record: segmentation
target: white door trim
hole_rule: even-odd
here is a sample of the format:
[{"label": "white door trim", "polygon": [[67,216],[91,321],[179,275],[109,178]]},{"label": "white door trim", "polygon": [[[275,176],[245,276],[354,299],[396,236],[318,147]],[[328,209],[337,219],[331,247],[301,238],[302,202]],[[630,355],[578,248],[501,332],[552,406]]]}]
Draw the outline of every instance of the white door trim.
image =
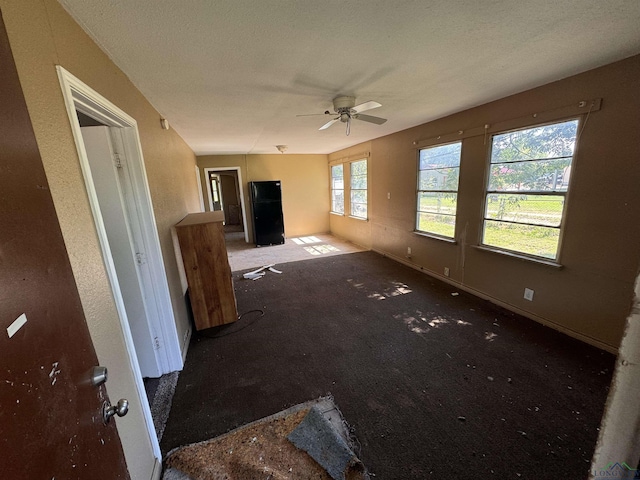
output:
[{"label": "white door trim", "polygon": [[201,180],[199,168],[196,164],[195,169],[195,171],[198,189],[199,194],[200,206],[200,210],[201,212],[205,212],[205,207]]},{"label": "white door trim", "polygon": [[211,186],[209,180],[210,173],[222,171],[237,171],[239,192],[243,222],[244,234],[246,243],[249,243],[249,240],[246,216],[246,212],[244,196],[242,176],[240,167],[216,167],[212,168],[204,168],[204,174],[206,181],[207,191],[210,211],[213,210]]},{"label": "white door trim", "polygon": [[147,260],[151,274],[155,305],[159,313],[158,317],[148,319],[153,323],[152,328],[159,336],[156,350],[156,357],[160,372],[165,373],[182,369],[183,362],[164,265],[147,179],[136,121],[116,106],[74,76],[58,64],[56,67],[75,142],[95,224],[99,238],[106,270],[109,278],[129,358],[130,367],[134,374],[138,395],[154,454],[158,459],[162,458],[158,441],[132,338],[112,256],[110,251],[105,228],[102,218],[76,111],[80,111],[109,126],[123,128],[123,138],[130,160],[131,173],[134,184],[136,201],[140,206],[142,221],[142,234],[144,238]]}]

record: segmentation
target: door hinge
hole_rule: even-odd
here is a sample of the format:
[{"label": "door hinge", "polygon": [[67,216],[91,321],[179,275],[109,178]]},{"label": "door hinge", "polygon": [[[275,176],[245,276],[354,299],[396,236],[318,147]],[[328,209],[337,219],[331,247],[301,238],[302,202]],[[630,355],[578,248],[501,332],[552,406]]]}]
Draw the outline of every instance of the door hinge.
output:
[{"label": "door hinge", "polygon": [[137,264],[139,265],[143,265],[147,263],[146,261],[146,257],[144,253],[136,253],[135,255]]},{"label": "door hinge", "polygon": [[161,347],[160,342],[158,336],[154,337],[154,345],[156,350],[160,349]]},{"label": "door hinge", "polygon": [[120,155],[121,154],[115,153],[113,155],[113,160],[116,167],[117,168],[122,168],[123,166],[123,161]]}]

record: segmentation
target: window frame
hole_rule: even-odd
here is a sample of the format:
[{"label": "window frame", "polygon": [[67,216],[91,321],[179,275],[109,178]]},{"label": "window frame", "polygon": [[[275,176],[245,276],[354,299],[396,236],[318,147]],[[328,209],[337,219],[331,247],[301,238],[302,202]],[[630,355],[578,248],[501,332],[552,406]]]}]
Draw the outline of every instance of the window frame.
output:
[{"label": "window frame", "polygon": [[[330,166],[330,203],[331,201],[330,209],[330,213],[337,215],[345,216],[345,187],[344,164],[342,163],[338,163]],[[342,170],[342,189],[338,189],[334,188],[334,178],[341,178],[339,177],[334,177],[333,172],[335,167],[340,167]],[[342,190],[342,212],[334,209],[334,192]]]},{"label": "window frame", "polygon": [[[368,158],[364,158],[348,162],[349,164],[349,207],[350,217],[362,220],[368,220],[368,214],[369,212],[368,205],[369,195],[368,197],[369,179],[368,165],[369,166]],[[353,168],[354,164],[364,162],[365,166],[365,175],[353,175]],[[366,182],[365,188],[354,188],[353,183],[354,177],[364,177]],[[360,202],[354,202],[353,199],[353,192],[364,192],[366,199],[364,203]],[[353,205],[364,205],[365,207],[366,213],[364,217],[354,213]]]},{"label": "window frame", "polygon": [[[555,119],[544,122],[526,125],[498,131],[491,133],[488,145],[483,200],[482,219],[479,231],[479,237],[478,248],[532,261],[538,263],[561,267],[560,261],[565,230],[568,205],[574,177],[573,172],[575,168],[575,160],[578,154],[580,135],[584,118],[581,114],[568,117]],[[559,157],[524,160],[513,162],[500,162],[492,163],[492,157],[494,142],[494,137],[520,131],[532,130],[551,125],[556,125],[570,122],[576,122],[576,134],[569,166],[571,170],[565,190],[490,190],[489,185],[491,177],[492,166],[504,163],[519,163],[555,160],[569,157]],[[558,226],[546,225],[493,219],[487,217],[487,199],[490,194],[512,194],[546,196],[563,196],[563,205]],[[558,239],[555,254],[553,258],[495,245],[484,243],[485,235],[485,227],[487,220],[497,222],[516,224],[537,227],[558,229]]]},{"label": "window frame", "polygon": [[[426,236],[455,243],[457,226],[458,203],[462,154],[462,140],[453,141],[426,146],[417,150],[417,176],[415,224],[415,233]],[[422,190],[420,187],[420,172],[430,170],[438,170],[436,169],[421,169],[421,151],[433,149],[456,144],[460,144],[460,153],[457,167],[446,167],[449,168],[458,168],[458,182],[455,190],[429,189]],[[434,214],[431,212],[427,212],[420,210],[420,199],[421,193],[455,193],[456,199],[455,214],[441,214],[454,217],[454,230],[452,236],[420,229],[420,213]]]}]

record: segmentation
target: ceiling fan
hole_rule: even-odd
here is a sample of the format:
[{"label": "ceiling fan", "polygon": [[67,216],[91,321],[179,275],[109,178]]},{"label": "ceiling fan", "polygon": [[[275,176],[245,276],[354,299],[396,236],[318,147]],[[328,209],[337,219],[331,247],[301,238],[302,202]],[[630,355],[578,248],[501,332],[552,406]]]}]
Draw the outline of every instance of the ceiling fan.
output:
[{"label": "ceiling fan", "polygon": [[[334,110],[335,114],[331,114],[329,109],[322,114],[309,114],[312,115],[338,115],[318,129],[325,130],[335,123],[339,121],[346,124],[346,136],[350,134],[351,119],[355,119],[379,125],[384,123],[388,120],[383,118],[367,115],[363,115],[362,112],[376,108],[381,107],[380,103],[373,101],[369,101],[355,106],[355,97],[351,96],[338,96],[333,101]],[[307,115],[296,115],[299,116],[309,116]]]}]

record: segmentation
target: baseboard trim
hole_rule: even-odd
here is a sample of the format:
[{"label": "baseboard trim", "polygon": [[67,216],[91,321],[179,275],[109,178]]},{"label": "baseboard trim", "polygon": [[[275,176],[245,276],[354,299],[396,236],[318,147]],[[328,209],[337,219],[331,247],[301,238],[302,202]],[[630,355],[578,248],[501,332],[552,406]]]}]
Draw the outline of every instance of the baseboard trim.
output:
[{"label": "baseboard trim", "polygon": [[373,248],[371,250],[381,255],[449,284],[466,292],[495,304],[515,313],[523,316],[569,336],[600,349],[616,355],[618,354],[618,348],[605,343],[593,338],[570,329],[513,305],[481,292],[449,278],[431,271],[404,258]]}]

